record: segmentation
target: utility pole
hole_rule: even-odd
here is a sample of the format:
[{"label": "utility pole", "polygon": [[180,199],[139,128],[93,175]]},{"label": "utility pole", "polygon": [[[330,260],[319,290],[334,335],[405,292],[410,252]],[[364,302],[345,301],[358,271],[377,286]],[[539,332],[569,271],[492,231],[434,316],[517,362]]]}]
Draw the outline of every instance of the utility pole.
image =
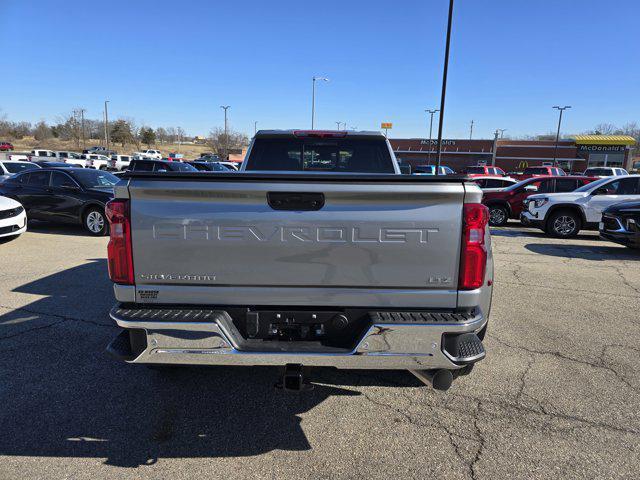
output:
[{"label": "utility pole", "polygon": [[321,80],[329,83],[329,79],[324,77],[319,77],[313,76],[312,79],[312,100],[311,121],[311,130],[314,130],[315,120],[315,84],[317,80]]},{"label": "utility pole", "polygon": [[337,130],[340,130],[340,126],[342,123],[341,121],[337,121],[335,122],[337,125]]},{"label": "utility pole", "polygon": [[430,165],[431,153],[432,147],[431,143],[432,141],[432,133],[433,117],[435,113],[440,111],[436,109],[431,110],[427,109],[424,111],[430,113],[429,135],[428,149],[428,165]]},{"label": "utility pole", "polygon": [[104,125],[105,143],[106,149],[109,150],[109,145],[108,124],[108,105],[109,101],[105,99],[104,106]]},{"label": "utility pole", "polygon": [[473,139],[472,138],[474,122],[473,118],[470,123],[470,131],[469,140]]},{"label": "utility pole", "polygon": [[447,31],[446,38],[445,57],[444,61],[443,74],[441,98],[439,122],[437,152],[437,167],[435,173],[438,176],[441,163],[442,134],[444,114],[446,90],[450,44],[454,0],[450,0],[449,5]]},{"label": "utility pole", "polygon": [[498,129],[500,133],[500,139],[502,139],[504,134],[504,131],[508,130],[506,129]]},{"label": "utility pole", "polygon": [[499,131],[497,128],[494,135],[493,147],[492,150],[492,155],[491,166],[495,166],[497,149],[497,143]]},{"label": "utility pole", "polygon": [[86,110],[87,109],[82,108],[78,111],[80,111],[81,117],[81,133],[82,143],[82,147],[84,150],[86,146],[85,141],[85,133],[84,118],[84,114]]},{"label": "utility pole", "polygon": [[[224,110],[224,154],[228,159],[228,129],[227,114],[227,110],[231,107],[228,105],[224,106],[220,106],[220,108]],[[226,160],[226,158],[223,159]]]},{"label": "utility pole", "polygon": [[557,167],[557,154],[559,138],[560,131],[562,118],[564,110],[569,109],[572,107],[570,106],[566,106],[562,107],[558,106],[553,106],[552,108],[559,110],[559,115],[557,131],[555,142],[554,154],[553,163],[554,166]]}]

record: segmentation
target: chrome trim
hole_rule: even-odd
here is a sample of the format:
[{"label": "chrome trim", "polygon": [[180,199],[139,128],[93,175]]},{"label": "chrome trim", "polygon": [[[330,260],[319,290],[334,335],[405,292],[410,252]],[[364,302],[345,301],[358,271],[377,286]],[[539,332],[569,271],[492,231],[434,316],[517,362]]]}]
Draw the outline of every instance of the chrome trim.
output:
[{"label": "chrome trim", "polygon": [[[412,324],[377,323],[370,327],[353,350],[341,352],[288,352],[240,350],[233,337],[219,320],[211,322],[173,322],[122,320],[112,313],[111,317],[120,327],[128,329],[135,328],[147,330],[147,348],[136,358],[128,363],[212,365],[266,365],[275,366],[297,363],[310,366],[324,366],[351,369],[426,369],[437,368],[456,369],[461,368],[443,352],[442,339],[444,333],[455,333],[478,332],[486,323],[486,319],[480,314],[465,323],[434,323]],[[229,318],[227,312],[221,311],[221,318]]]}]

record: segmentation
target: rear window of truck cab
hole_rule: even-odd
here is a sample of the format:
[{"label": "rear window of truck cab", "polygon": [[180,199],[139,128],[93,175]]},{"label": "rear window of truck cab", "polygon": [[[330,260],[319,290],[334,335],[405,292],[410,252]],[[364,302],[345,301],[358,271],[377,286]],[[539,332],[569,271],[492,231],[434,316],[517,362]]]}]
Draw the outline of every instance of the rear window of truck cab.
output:
[{"label": "rear window of truck cab", "polygon": [[247,162],[246,171],[305,171],[328,172],[373,173],[395,173],[389,152],[385,141],[372,138],[353,139],[347,138],[298,138],[290,137],[276,138],[256,138]]}]

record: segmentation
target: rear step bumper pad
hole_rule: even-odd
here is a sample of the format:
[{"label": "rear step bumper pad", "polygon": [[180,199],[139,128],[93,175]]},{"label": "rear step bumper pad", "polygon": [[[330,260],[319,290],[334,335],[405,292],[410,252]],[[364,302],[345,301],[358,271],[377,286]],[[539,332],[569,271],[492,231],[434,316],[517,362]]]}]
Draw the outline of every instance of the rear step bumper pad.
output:
[{"label": "rear step bumper pad", "polygon": [[126,346],[123,332],[106,348],[110,353],[131,363],[207,365],[279,365],[294,364],[359,369],[429,369],[437,368],[455,369],[480,360],[485,356],[484,348],[476,334],[487,322],[479,311],[473,314],[419,311],[407,312],[370,312],[372,324],[352,350],[346,349],[291,351],[284,349],[242,350],[240,336],[227,312],[223,310],[188,308],[125,308],[117,305],[110,312],[111,318],[126,331],[146,331],[146,342],[134,342],[139,346],[136,352],[129,350],[119,353],[119,347]]}]

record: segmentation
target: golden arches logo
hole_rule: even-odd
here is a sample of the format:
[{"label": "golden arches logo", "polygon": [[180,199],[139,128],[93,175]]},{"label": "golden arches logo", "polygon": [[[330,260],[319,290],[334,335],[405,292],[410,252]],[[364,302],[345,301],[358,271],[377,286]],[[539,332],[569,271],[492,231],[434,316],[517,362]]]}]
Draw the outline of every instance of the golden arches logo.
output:
[{"label": "golden arches logo", "polygon": [[518,165],[518,169],[524,169],[528,168],[528,162],[523,160],[521,161],[520,161]]}]

